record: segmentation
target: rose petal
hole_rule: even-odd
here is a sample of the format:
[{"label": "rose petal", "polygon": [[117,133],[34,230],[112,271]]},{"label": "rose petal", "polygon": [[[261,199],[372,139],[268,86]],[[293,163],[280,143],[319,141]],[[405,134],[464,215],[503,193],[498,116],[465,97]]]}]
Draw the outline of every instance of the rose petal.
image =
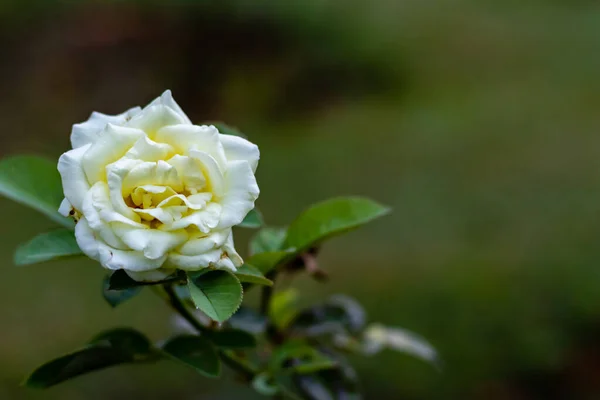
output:
[{"label": "rose petal", "polygon": [[169,159],[174,152],[173,147],[165,143],[158,143],[145,136],[143,136],[138,140],[130,150],[128,150],[124,157],[134,159],[146,161],[156,161]]},{"label": "rose petal", "polygon": [[123,127],[108,124],[100,137],[89,148],[83,156],[82,164],[88,180],[91,184],[106,179],[105,167],[121,158],[139,139],[145,135],[144,132],[138,129]]},{"label": "rose petal", "polygon": [[178,114],[185,124],[191,124],[190,120],[180,107],[175,101],[170,90],[166,90],[162,95],[151,102],[148,106],[161,105],[167,106]]},{"label": "rose petal", "polygon": [[217,226],[219,220],[219,216],[221,212],[221,206],[216,203],[209,203],[204,209],[197,211],[170,224],[166,224],[160,227],[161,230],[170,231],[175,230],[184,229],[190,226],[194,226],[204,233],[208,233]]},{"label": "rose petal", "polygon": [[249,164],[247,161],[238,160],[229,162],[225,177],[225,194],[220,201],[222,207],[222,212],[219,223],[215,229],[224,229],[240,224],[248,212],[254,208],[254,202],[258,197],[260,192],[255,177]]},{"label": "rose petal", "polygon": [[143,130],[150,138],[154,138],[158,130],[166,126],[186,123],[185,120],[175,111],[169,107],[161,104],[147,106],[139,113],[134,116],[126,125],[132,128],[137,128]]},{"label": "rose petal", "polygon": [[197,160],[195,160],[187,156],[176,155],[167,161],[167,162],[176,168],[179,176],[184,184],[185,190],[192,192],[197,192],[203,190],[206,185],[206,179],[202,171],[202,169]]},{"label": "rose petal", "polygon": [[147,227],[139,222],[126,217],[115,210],[110,200],[109,189],[107,184],[103,182],[98,182],[87,192],[83,204],[83,214],[86,218],[92,229],[99,229],[106,224],[110,222],[118,222],[123,223],[132,227],[143,229]]},{"label": "rose petal", "polygon": [[129,196],[136,187],[147,185],[168,186],[177,192],[183,191],[183,183],[179,176],[176,168],[164,161],[156,162],[144,162],[137,165],[131,169],[123,179],[122,190],[123,197]]},{"label": "rose petal", "polygon": [[184,230],[166,232],[154,229],[133,229],[127,226],[121,225],[115,226],[115,233],[122,239],[124,243],[132,249],[143,252],[144,257],[151,259],[157,259],[163,257],[168,252],[184,243],[188,239],[188,235]]},{"label": "rose petal", "polygon": [[167,264],[185,270],[189,270],[196,271],[210,266],[218,261],[222,254],[221,249],[216,249],[205,253],[193,256],[187,256],[176,253],[170,253],[168,257]]},{"label": "rose petal", "polygon": [[107,124],[121,125],[125,123],[133,116],[141,111],[141,107],[134,107],[119,115],[108,115],[97,112],[93,112],[87,121],[73,125],[71,135],[71,144],[74,149],[95,142],[101,135]]},{"label": "rose petal", "polygon": [[212,250],[221,248],[231,234],[231,230],[226,230],[213,232],[208,235],[194,239],[191,239],[181,246],[176,252],[182,255],[191,256],[198,255]]},{"label": "rose petal", "polygon": [[220,136],[220,140],[224,148],[226,158],[229,161],[244,160],[249,162],[253,172],[255,172],[257,167],[260,156],[260,154],[258,146],[241,137],[221,134]]},{"label": "rose petal", "polygon": [[167,143],[174,147],[180,155],[187,155],[191,149],[198,150],[210,154],[217,162],[221,168],[224,168],[226,160],[224,149],[218,131],[214,126],[180,125],[171,125],[160,129],[156,135],[156,140],[162,143]]},{"label": "rose petal", "polygon": [[123,181],[132,169],[143,163],[143,161],[124,158],[111,164],[106,167],[107,178],[110,200],[114,209],[125,217],[130,219],[136,222],[140,222],[140,218],[125,202],[123,195]]},{"label": "rose petal", "polygon": [[101,263],[103,267],[113,270],[120,269],[124,269],[132,271],[147,271],[157,269],[164,263],[167,258],[166,256],[156,259],[151,259],[145,258],[141,252],[135,251],[126,251],[113,248],[109,246],[96,236],[93,229],[88,224],[86,218],[82,218],[76,225],[75,234],[77,242],[82,251],[89,257]]},{"label": "rose petal", "polygon": [[217,197],[221,197],[224,193],[224,178],[223,173],[216,160],[210,154],[197,150],[193,149],[189,152],[191,158],[198,161],[205,177],[207,181],[207,185],[210,191]]},{"label": "rose petal", "polygon": [[61,176],[64,194],[66,198],[74,208],[80,211],[82,210],[83,200],[86,193],[90,188],[86,175],[82,166],[82,161],[85,154],[91,146],[89,144],[64,153],[59,159],[58,164],[58,170]]},{"label": "rose petal", "polygon": [[156,270],[150,271],[137,272],[128,270],[124,271],[134,280],[140,282],[152,282],[161,281],[166,279],[175,273],[174,269],[161,268]]}]

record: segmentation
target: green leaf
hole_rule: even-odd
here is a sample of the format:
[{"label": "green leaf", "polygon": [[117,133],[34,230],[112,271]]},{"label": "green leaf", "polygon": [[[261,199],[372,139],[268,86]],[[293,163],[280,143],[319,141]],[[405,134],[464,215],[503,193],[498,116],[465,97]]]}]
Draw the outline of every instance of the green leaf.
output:
[{"label": "green leaf", "polygon": [[252,283],[269,286],[273,286],[273,282],[265,277],[258,269],[253,266],[246,264],[244,264],[236,270],[235,274],[240,282]]},{"label": "green leaf", "polygon": [[236,128],[228,125],[222,122],[217,121],[213,121],[211,122],[207,122],[204,124],[208,125],[212,125],[216,127],[222,135],[223,134],[230,135],[245,138],[247,137],[240,131]]},{"label": "green leaf", "polygon": [[227,321],[227,325],[235,329],[239,329],[254,334],[263,334],[266,330],[267,324],[267,320],[265,316],[250,308],[241,306],[235,314]]},{"label": "green leaf", "polygon": [[95,336],[89,343],[94,344],[109,343],[111,347],[131,355],[135,358],[145,357],[149,355],[153,352],[151,343],[147,337],[141,333],[131,328],[117,328],[103,332]]},{"label": "green leaf", "polygon": [[243,294],[240,282],[234,275],[226,271],[220,270],[213,270],[201,274],[193,278],[188,276],[188,287],[192,298],[197,308],[201,310],[215,321],[222,322],[228,319],[239,307],[242,301]]},{"label": "green leaf", "polygon": [[338,364],[335,368],[324,369],[310,374],[296,374],[294,381],[303,398],[318,400],[340,399],[355,400],[363,399],[360,393],[360,387],[356,373],[346,360],[338,355],[329,354]]},{"label": "green leaf", "polygon": [[207,332],[206,337],[214,343],[218,348],[231,350],[232,349],[250,349],[256,347],[257,342],[253,335],[245,331],[237,329],[228,329],[224,330]]},{"label": "green leaf", "polygon": [[246,215],[244,219],[241,223],[236,226],[238,227],[247,228],[251,228],[256,229],[261,227],[264,223],[263,217],[258,209],[254,208]]},{"label": "green leaf", "polygon": [[32,156],[14,156],[0,160],[0,194],[4,196],[34,209],[44,214],[54,221],[68,228],[74,228],[74,221],[59,214],[58,209],[64,197],[61,180],[56,163],[43,158]]},{"label": "green leaf", "polygon": [[163,347],[163,351],[175,360],[179,361],[188,366],[193,368],[198,372],[207,377],[214,378],[219,376],[221,368],[220,364],[220,360],[216,349],[208,339],[198,336],[186,335],[182,335],[169,340]]},{"label": "green leaf", "polygon": [[313,347],[302,342],[294,341],[290,341],[278,347],[274,350],[269,363],[269,369],[274,373],[284,370],[301,374],[308,374],[317,372],[322,370],[334,368],[338,365],[336,362],[328,358]]},{"label": "green leaf", "polygon": [[266,252],[273,252],[282,250],[287,231],[287,228],[281,228],[265,227],[258,231],[257,233],[250,242],[250,253],[254,254]]},{"label": "green leaf", "polygon": [[133,279],[123,270],[116,270],[110,275],[109,281],[108,290],[114,291],[130,289],[138,287],[156,285],[160,285],[168,283],[181,283],[185,281],[185,274],[179,271],[174,274],[170,277],[166,279],[161,281],[147,282],[140,282]]},{"label": "green leaf", "polygon": [[273,295],[269,310],[269,315],[274,325],[280,329],[285,329],[298,313],[298,309],[297,305],[298,299],[298,295],[296,289],[288,289],[288,290],[277,292]]},{"label": "green leaf", "polygon": [[14,257],[14,263],[17,265],[28,265],[52,260],[58,258],[79,255],[83,254],[75,239],[73,231],[66,229],[60,229],[39,235],[29,241],[19,246],[16,251]]},{"label": "green leaf", "polygon": [[37,369],[28,377],[24,383],[29,388],[47,388],[75,377],[104,368],[137,361],[146,361],[152,359],[154,355],[151,345],[147,338],[135,330],[123,328],[105,332],[93,339],[89,346],[46,363]]},{"label": "green leaf", "polygon": [[276,267],[280,264],[292,258],[295,254],[295,249],[292,248],[287,250],[279,251],[268,252],[258,253],[252,256],[247,260],[249,264],[255,267],[263,274],[267,273]]},{"label": "green leaf", "polygon": [[366,315],[364,309],[356,300],[344,295],[337,295],[331,297],[327,302],[306,309],[297,314],[294,319],[290,324],[290,329],[296,334],[303,334],[309,336],[316,336],[327,334],[349,331],[355,333],[361,331],[366,322]]},{"label": "green leaf", "polygon": [[390,209],[366,198],[356,197],[344,197],[329,200],[319,203],[306,210],[289,226],[286,239],[286,244],[291,247],[295,247],[298,251],[302,251],[318,244],[324,240],[356,228],[388,213]]},{"label": "green leaf", "polygon": [[128,300],[132,298],[141,292],[142,286],[137,286],[128,288],[120,290],[112,290],[109,288],[110,284],[110,277],[106,276],[103,281],[103,297],[109,304],[113,308]]}]

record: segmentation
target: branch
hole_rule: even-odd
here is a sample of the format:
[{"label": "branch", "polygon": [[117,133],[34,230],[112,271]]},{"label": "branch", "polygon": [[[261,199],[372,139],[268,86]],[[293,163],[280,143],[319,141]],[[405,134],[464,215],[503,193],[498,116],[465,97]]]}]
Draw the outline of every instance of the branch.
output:
[{"label": "branch", "polygon": [[[207,334],[210,330],[201,323],[185,305],[177,295],[174,290],[172,285],[166,283],[163,287],[167,295],[167,301],[171,307],[185,319],[199,334]],[[243,376],[244,379],[249,382],[253,380],[257,372],[252,367],[236,357],[220,349],[218,352],[222,362]]]}]

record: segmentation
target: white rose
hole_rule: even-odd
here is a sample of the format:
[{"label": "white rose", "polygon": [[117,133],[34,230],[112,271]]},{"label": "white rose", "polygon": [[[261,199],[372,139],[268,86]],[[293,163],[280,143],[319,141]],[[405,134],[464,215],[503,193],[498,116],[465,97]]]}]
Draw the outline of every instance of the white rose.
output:
[{"label": "white rose", "polygon": [[65,216],[72,215],[77,221],[75,235],[79,246],[85,254],[111,270],[123,269],[135,280],[150,281],[163,279],[178,269],[195,271],[206,267],[234,270],[243,262],[233,246],[232,230],[254,206],[259,190],[254,174],[259,160],[259,148],[243,138],[220,134],[214,126],[198,126],[193,124],[173,99],[169,90],[144,108],[133,108],[120,115],[112,116],[94,112],[87,121],[73,126],[71,140],[73,149],[63,154],[58,161],[65,198],[59,210]]}]

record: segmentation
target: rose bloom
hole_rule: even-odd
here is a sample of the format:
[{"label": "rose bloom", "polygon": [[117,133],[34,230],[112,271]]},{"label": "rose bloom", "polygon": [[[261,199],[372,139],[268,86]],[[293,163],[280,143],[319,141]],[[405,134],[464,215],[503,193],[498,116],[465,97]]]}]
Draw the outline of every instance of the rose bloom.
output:
[{"label": "rose bloom", "polygon": [[131,278],[140,281],[154,281],[163,279],[178,269],[192,271],[208,268],[234,270],[243,262],[233,246],[232,227],[240,223],[252,208],[260,192],[254,175],[259,159],[259,151],[257,146],[240,137],[221,134],[214,126],[194,125],[173,99],[169,90],[144,108],[136,107],[116,116],[94,112],[87,121],[73,126],[71,137],[72,149],[61,156],[58,163],[65,197],[58,212],[76,219],[75,235],[78,245],[85,254],[110,270],[124,269]]}]

